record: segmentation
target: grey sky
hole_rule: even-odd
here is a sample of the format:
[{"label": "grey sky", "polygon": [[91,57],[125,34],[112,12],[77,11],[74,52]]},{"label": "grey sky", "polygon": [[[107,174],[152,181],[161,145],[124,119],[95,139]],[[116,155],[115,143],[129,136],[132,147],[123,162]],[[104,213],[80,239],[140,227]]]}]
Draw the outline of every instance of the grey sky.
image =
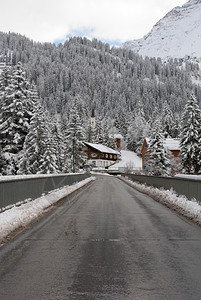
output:
[{"label": "grey sky", "polygon": [[82,36],[95,37],[101,40],[116,41],[123,42],[127,40],[140,38],[149,32],[155,23],[174,7],[183,5],[188,0],[96,0],[17,0],[6,0],[1,3],[0,31],[6,32],[10,31],[22,34],[36,41],[45,42],[53,42],[57,40],[64,40],[69,35],[77,35]]}]

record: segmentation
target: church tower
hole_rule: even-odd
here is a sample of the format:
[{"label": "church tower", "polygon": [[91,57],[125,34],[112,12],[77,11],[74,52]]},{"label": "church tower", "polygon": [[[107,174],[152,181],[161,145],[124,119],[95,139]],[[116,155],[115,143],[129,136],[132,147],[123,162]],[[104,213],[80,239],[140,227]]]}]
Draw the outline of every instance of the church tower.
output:
[{"label": "church tower", "polygon": [[92,108],[91,121],[91,126],[94,130],[96,124],[95,123],[95,112],[94,108]]}]

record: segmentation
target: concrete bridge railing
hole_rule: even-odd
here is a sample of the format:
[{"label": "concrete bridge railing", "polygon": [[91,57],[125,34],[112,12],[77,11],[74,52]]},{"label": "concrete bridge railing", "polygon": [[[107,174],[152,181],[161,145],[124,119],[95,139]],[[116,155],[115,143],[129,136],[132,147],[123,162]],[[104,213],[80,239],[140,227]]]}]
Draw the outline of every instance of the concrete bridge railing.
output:
[{"label": "concrete bridge railing", "polygon": [[148,176],[146,175],[126,174],[122,174],[122,176],[125,176],[129,178],[134,181],[141,183],[146,183],[147,185],[152,186],[159,188],[163,187],[165,189],[171,189],[171,188],[177,193],[180,195],[185,195],[189,200],[193,198],[194,198],[199,202],[201,202],[201,179],[196,179],[173,177]]},{"label": "concrete bridge railing", "polygon": [[4,207],[23,201],[27,199],[35,199],[47,193],[52,190],[63,187],[67,185],[71,185],[75,183],[83,180],[87,178],[92,175],[86,173],[81,174],[68,174],[46,175],[39,175],[29,176],[29,175],[21,177],[19,176],[15,176],[12,178],[0,177],[0,211]]}]

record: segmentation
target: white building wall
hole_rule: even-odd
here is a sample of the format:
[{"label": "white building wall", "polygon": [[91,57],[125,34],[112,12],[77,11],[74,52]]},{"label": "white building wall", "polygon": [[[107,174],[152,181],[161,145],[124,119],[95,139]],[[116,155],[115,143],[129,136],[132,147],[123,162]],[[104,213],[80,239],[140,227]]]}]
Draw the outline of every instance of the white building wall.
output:
[{"label": "white building wall", "polygon": [[101,167],[103,168],[108,167],[116,162],[108,160],[96,159],[98,160],[94,159],[90,160],[92,159],[88,160],[88,164],[92,165],[91,164],[96,166],[97,167]]}]

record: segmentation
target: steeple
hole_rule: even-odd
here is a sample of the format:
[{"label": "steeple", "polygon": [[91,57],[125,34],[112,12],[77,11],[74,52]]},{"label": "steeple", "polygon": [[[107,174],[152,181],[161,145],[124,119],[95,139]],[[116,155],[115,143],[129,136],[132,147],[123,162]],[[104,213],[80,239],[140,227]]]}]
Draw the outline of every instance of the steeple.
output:
[{"label": "steeple", "polygon": [[95,112],[94,108],[92,108],[91,119],[91,127],[94,128],[95,128]]}]

